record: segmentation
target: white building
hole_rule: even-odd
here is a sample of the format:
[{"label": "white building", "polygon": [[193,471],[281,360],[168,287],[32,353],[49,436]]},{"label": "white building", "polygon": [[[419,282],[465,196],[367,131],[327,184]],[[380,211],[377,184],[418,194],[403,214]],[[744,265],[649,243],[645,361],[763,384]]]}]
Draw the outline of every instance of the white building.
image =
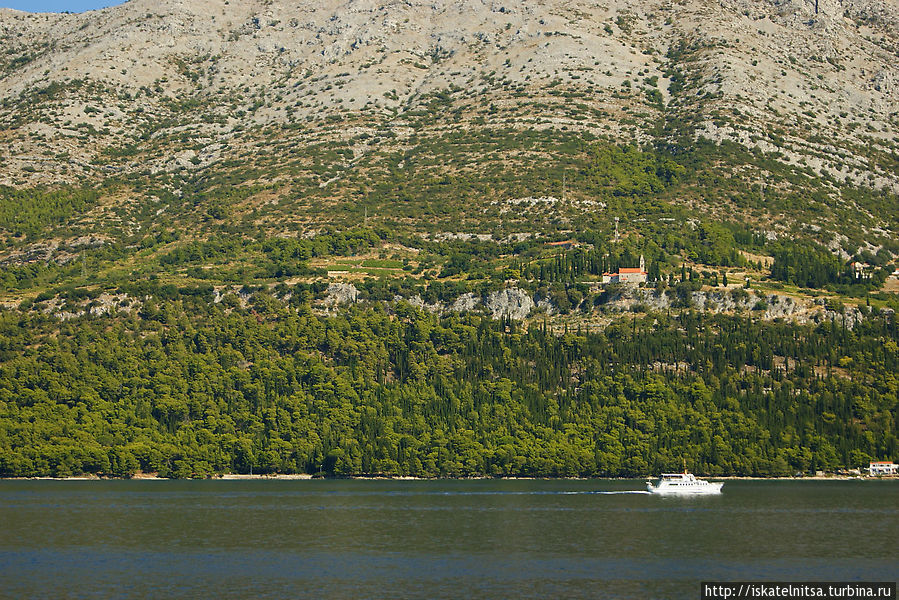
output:
[{"label": "white building", "polygon": [[868,468],[870,476],[895,475],[899,474],[899,466],[898,464],[886,461],[872,461]]},{"label": "white building", "polygon": [[849,264],[853,272],[855,279],[871,279],[871,267],[869,264],[861,262],[853,262]]}]

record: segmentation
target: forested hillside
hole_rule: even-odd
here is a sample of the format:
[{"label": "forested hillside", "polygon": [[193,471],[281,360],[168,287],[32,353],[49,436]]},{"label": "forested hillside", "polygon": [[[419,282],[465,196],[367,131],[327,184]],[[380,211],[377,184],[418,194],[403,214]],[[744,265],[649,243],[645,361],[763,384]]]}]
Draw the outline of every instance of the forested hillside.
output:
[{"label": "forested hillside", "polygon": [[176,478],[234,472],[416,475],[639,476],[682,466],[710,474],[780,475],[859,467],[872,458],[898,460],[899,148],[896,96],[899,12],[884,0],[726,0],[640,1],[522,0],[514,5],[483,1],[133,0],[99,12],[46,15],[0,10],[0,476],[157,473]]},{"label": "forested hillside", "polygon": [[379,307],[350,309],[329,317],[315,316],[304,303],[296,311],[261,294],[249,309],[226,309],[186,293],[123,318],[83,317],[60,324],[43,316],[5,313],[0,321],[0,474],[7,476],[94,474],[129,476],[139,470],[177,477],[207,476],[221,472],[363,474],[430,476],[637,476],[678,468],[684,459],[699,473],[773,476],[862,465],[872,458],[896,455],[896,407],[899,329],[892,314],[872,315],[852,330],[835,320],[815,327],[689,312],[677,316],[633,316],[601,331],[550,332],[538,322],[525,331],[518,322],[466,314],[438,317],[400,302],[390,314]]}]

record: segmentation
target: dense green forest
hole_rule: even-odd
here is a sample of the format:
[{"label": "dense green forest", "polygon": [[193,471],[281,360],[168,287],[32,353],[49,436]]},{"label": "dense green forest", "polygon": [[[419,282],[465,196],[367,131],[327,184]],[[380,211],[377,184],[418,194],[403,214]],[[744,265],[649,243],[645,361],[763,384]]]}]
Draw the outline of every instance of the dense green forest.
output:
[{"label": "dense green forest", "polygon": [[128,477],[139,470],[172,477],[203,477],[222,472],[364,474],[434,476],[639,476],[679,467],[684,459],[696,472],[712,474],[781,475],[862,465],[872,458],[896,457],[899,414],[899,329],[892,311],[874,312],[852,328],[840,319],[810,326],[685,311],[678,315],[627,316],[601,330],[549,331],[541,321],[524,324],[467,313],[437,316],[403,303],[354,306],[325,318],[307,304],[288,306],[259,291],[245,308],[186,293],[151,299],[126,314],[79,317],[65,321],[30,311],[0,311],[0,476],[67,475],[89,473]]}]

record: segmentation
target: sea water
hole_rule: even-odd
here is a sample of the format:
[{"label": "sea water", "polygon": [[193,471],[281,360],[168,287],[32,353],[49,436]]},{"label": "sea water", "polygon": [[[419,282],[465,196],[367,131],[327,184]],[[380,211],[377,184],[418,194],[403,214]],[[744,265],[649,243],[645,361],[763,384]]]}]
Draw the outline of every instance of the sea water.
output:
[{"label": "sea water", "polygon": [[645,493],[640,481],[564,480],[393,481],[389,480],[212,480],[208,481],[0,481],[0,597],[13,598],[698,598],[700,580],[887,581],[899,576],[899,481],[728,481],[721,496],[661,497]]}]

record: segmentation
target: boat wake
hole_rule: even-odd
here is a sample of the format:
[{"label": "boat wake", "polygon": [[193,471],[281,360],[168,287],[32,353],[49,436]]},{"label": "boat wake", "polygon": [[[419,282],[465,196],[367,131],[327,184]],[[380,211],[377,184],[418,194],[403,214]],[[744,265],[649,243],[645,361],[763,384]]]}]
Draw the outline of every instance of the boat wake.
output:
[{"label": "boat wake", "polygon": [[[611,495],[628,494],[632,494],[649,495],[650,492],[643,490],[625,490],[621,491],[594,491],[582,492],[588,494]],[[572,492],[575,493],[581,493],[579,492]]]},{"label": "boat wake", "polygon": [[[439,492],[425,492],[424,495],[459,496],[513,496],[554,495],[650,495],[650,491],[640,490],[628,490],[606,491],[589,490],[579,491],[554,491],[535,490],[531,491],[465,491],[451,492],[447,491]],[[421,495],[421,493],[404,493],[400,495]]]},{"label": "boat wake", "polygon": [[647,495],[651,493],[643,490],[630,490],[608,491],[597,491],[571,491],[549,492],[550,493],[554,493],[562,495],[576,495],[580,494],[601,495],[611,495],[634,494]]}]

